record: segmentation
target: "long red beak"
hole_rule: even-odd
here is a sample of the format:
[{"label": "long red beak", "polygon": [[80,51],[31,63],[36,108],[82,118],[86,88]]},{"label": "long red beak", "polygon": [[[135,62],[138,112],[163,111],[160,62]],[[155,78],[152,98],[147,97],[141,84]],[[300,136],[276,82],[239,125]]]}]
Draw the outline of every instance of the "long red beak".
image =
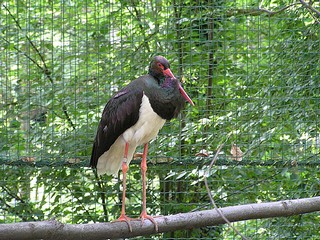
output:
[{"label": "long red beak", "polygon": [[191,99],[183,88],[179,82],[179,88],[180,92],[185,99],[193,106],[195,105]]},{"label": "long red beak", "polygon": [[[194,106],[194,103],[193,102],[186,92],[181,85],[180,81],[179,83],[179,89],[182,96],[193,106]],[[167,69],[163,71],[164,75],[168,77],[175,78],[175,77],[169,68],[167,68]]]}]

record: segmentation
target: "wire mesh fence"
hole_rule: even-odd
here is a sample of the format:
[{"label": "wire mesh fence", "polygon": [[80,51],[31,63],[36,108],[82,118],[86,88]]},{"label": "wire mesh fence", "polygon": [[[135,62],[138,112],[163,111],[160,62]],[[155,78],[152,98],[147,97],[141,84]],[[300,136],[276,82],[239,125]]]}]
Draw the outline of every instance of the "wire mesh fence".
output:
[{"label": "wire mesh fence", "polygon": [[[149,148],[148,189],[147,207],[151,215],[164,215],[212,208],[203,181],[203,176],[218,146],[226,143],[208,179],[213,196],[219,207],[251,203],[317,196],[320,191],[319,156],[320,73],[319,2],[301,2],[283,1],[279,4],[269,1],[110,1],[29,1],[5,1],[1,3],[0,74],[0,168],[0,223],[7,223],[55,218],[64,223],[81,223],[111,221],[119,216],[121,204],[121,176],[103,176],[100,186],[88,164],[94,137],[103,106],[113,94],[138,76],[145,74],[152,55],[164,55],[170,61],[172,70],[184,83],[196,106],[187,106],[178,118],[166,124]],[[319,213],[299,216],[241,222],[234,224],[243,234],[253,239],[319,239]],[[236,235],[227,225],[160,234],[151,238],[182,239],[238,239]],[[141,177],[138,157],[131,163],[129,172],[127,214],[138,218],[141,210]],[[233,149],[240,148],[241,154]]]}]

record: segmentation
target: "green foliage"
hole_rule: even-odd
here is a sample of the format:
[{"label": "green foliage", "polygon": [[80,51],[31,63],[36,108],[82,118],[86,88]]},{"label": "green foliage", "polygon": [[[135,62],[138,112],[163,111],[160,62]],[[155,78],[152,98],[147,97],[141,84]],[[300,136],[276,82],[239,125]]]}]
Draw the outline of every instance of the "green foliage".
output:
[{"label": "green foliage", "polygon": [[[167,123],[157,139],[150,144],[150,160],[159,164],[149,166],[148,210],[152,214],[171,214],[211,208],[203,180],[210,158],[194,157],[205,149],[211,157],[220,144],[227,142],[208,180],[218,206],[316,196],[320,193],[319,158],[319,102],[320,98],[319,19],[315,13],[299,4],[280,10],[293,1],[263,1],[263,7],[256,1],[106,1],[19,1],[6,1],[1,4],[0,55],[0,153],[1,170],[0,222],[31,221],[55,217],[64,222],[76,223],[95,222],[115,219],[119,214],[121,194],[121,178],[103,177],[99,185],[91,170],[86,168],[94,136],[101,112],[106,102],[116,91],[136,77],[146,73],[148,60],[156,54],[163,54],[170,60],[173,73],[184,81],[184,86],[196,104],[193,108],[188,105],[179,118]],[[254,239],[317,239],[319,217],[311,214],[292,218],[250,221],[236,225],[241,232]],[[141,200],[140,171],[137,164],[132,163],[129,176],[127,213],[139,217]],[[164,234],[163,238],[178,238],[231,239],[235,234],[226,226]],[[229,152],[232,143],[236,143],[245,154],[241,163],[231,160]],[[319,10],[319,3],[314,2],[312,7]],[[274,13],[269,14],[261,9],[268,9]]]}]

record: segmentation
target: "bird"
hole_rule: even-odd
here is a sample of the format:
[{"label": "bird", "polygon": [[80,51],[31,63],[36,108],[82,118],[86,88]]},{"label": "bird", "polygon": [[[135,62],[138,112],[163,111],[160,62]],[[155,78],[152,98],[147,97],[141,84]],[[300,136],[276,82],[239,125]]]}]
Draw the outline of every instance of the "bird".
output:
[{"label": "bird", "polygon": [[146,181],[147,161],[148,143],[157,136],[159,131],[167,120],[175,119],[188,101],[193,106],[195,105],[171,70],[169,61],[164,56],[154,56],[150,63],[148,73],[132,81],[126,86],[115,94],[107,103],[104,108],[97,130],[96,136],[94,140],[90,162],[90,166],[97,171],[98,176],[105,174],[112,175],[116,175],[121,168],[123,176],[122,181],[122,204],[120,217],[116,221],[126,222],[131,233],[132,229],[130,222],[132,219],[127,216],[125,210],[126,188],[126,179],[128,167],[136,149],[140,145],[144,146],[141,163],[142,185],[142,210],[140,216],[143,225],[144,219],[149,219],[154,225],[157,232],[159,227],[153,217],[147,214],[146,205]]}]

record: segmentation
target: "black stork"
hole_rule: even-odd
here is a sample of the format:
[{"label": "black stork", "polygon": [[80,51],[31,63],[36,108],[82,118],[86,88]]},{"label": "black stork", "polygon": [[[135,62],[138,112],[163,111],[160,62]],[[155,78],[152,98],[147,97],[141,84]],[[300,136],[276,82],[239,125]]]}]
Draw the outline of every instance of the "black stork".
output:
[{"label": "black stork", "polygon": [[155,56],[151,62],[149,68],[149,73],[136,79],[122,89],[111,98],[106,105],[103,111],[93,146],[92,154],[90,164],[92,168],[97,168],[97,175],[107,174],[111,175],[117,173],[122,167],[123,177],[123,183],[122,208],[120,217],[117,221],[123,221],[127,223],[130,231],[132,231],[130,222],[130,218],[126,216],[125,210],[126,188],[126,176],[129,164],[132,159],[137,146],[144,145],[144,149],[141,162],[142,184],[142,211],[140,217],[143,224],[144,219],[149,219],[155,226],[156,231],[158,231],[158,226],[154,219],[146,213],[146,178],[148,142],[157,136],[158,132],[163,126],[166,120],[170,120],[176,117],[187,101],[192,105],[195,105],[182,87],[180,82],[176,79],[170,69],[170,65],[167,59],[161,56]]}]

